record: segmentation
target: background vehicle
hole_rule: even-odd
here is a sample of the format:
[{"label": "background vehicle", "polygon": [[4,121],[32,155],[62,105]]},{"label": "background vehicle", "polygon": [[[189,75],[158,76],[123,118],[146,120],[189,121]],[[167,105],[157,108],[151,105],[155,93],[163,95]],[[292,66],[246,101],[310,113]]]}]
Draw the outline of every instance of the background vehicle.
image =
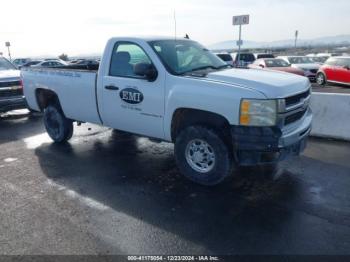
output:
[{"label": "background vehicle", "polygon": [[75,59],[70,61],[69,60],[69,64],[75,64],[81,61],[84,61],[86,59]]},{"label": "background vehicle", "polygon": [[31,61],[31,59],[29,58],[17,58],[13,60],[12,63],[18,68],[20,68],[22,65],[27,63]]},{"label": "background vehicle", "polygon": [[313,61],[316,63],[318,63],[322,65],[323,64],[324,64],[329,57],[327,56],[309,56],[312,60]]},{"label": "background vehicle", "polygon": [[231,55],[227,53],[217,53],[216,55],[226,63],[231,66],[235,65],[234,64],[234,63],[233,59]]},{"label": "background vehicle", "polygon": [[31,66],[32,67],[58,67],[67,66],[68,64],[62,61],[54,60],[45,60],[43,61]]},{"label": "background vehicle", "polygon": [[296,74],[302,76],[304,76],[304,71],[300,69],[292,67],[291,66],[291,65],[284,60],[283,59],[271,58],[267,58],[265,59],[261,59],[255,60],[254,64],[249,65],[249,68],[262,69],[266,69],[280,71]]},{"label": "background vehicle", "polygon": [[254,55],[256,59],[270,58],[274,58],[276,57],[272,54],[266,53],[258,53],[254,54]]},{"label": "background vehicle", "polygon": [[240,58],[238,58],[238,53],[233,53],[231,54],[233,58],[235,68],[236,67],[247,68],[249,64],[253,63],[256,59],[253,53],[246,53],[242,52],[244,53],[240,53]]},{"label": "background vehicle", "polygon": [[83,59],[76,61],[65,66],[68,70],[68,68],[71,69],[90,70],[98,70],[99,66],[99,62],[95,60],[87,59]]},{"label": "background vehicle", "polygon": [[99,65],[99,62],[95,60],[90,60],[91,59],[87,60],[81,60],[75,63],[77,65]]},{"label": "background vehicle", "polygon": [[302,56],[280,56],[276,58],[278,58],[282,59],[289,63],[293,67],[298,68],[304,71],[304,75],[309,78],[309,80],[313,82],[316,80],[316,76],[317,72],[320,67],[320,64],[314,62],[310,57]]},{"label": "background vehicle", "polygon": [[42,62],[41,60],[33,60],[31,61],[26,63],[19,67],[20,68],[25,67],[29,67],[35,65],[36,65]]},{"label": "background vehicle", "polygon": [[316,56],[321,57],[328,57],[328,58],[337,56],[341,56],[341,54],[335,53],[320,53],[316,54]]},{"label": "background vehicle", "polygon": [[305,147],[307,137],[311,129],[312,114],[309,108],[310,84],[307,78],[273,71],[233,69],[203,46],[192,40],[176,40],[172,37],[166,38],[140,38],[120,37],[110,39],[107,44],[98,71],[63,69],[37,69],[33,67],[22,70],[24,89],[30,108],[44,111],[44,124],[49,135],[56,142],[64,142],[70,139],[73,133],[73,121],[90,122],[120,130],[174,143],[175,158],[181,173],[194,182],[204,185],[216,185],[232,174],[232,167],[237,166],[266,164],[273,166],[279,161],[290,155],[298,155]]},{"label": "background vehicle", "polygon": [[326,62],[319,70],[317,74],[316,81],[319,85],[324,85],[328,82],[331,82],[343,84],[350,85],[350,57],[330,57]]},{"label": "background vehicle", "polygon": [[0,56],[0,111],[1,113],[12,110],[26,108],[26,103],[23,95],[23,91],[22,84],[20,78],[20,71],[16,69],[16,67],[6,59]]}]

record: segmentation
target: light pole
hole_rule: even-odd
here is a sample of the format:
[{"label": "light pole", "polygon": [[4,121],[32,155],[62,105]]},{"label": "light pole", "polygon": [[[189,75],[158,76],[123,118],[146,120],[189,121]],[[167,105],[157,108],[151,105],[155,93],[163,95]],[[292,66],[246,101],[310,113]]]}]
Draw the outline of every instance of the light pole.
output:
[{"label": "light pole", "polygon": [[242,25],[250,24],[249,23],[249,15],[241,15],[239,16],[233,16],[233,26],[239,26],[239,40],[237,41],[238,49],[238,53],[237,57],[238,61],[237,62],[239,67],[241,65],[240,61],[241,49],[242,44],[243,46],[242,35]]},{"label": "light pole", "polygon": [[295,51],[297,48],[297,44],[298,34],[298,30],[296,30],[295,33]]},{"label": "light pole", "polygon": [[10,42],[5,42],[5,46],[6,46],[8,50],[8,55],[11,62],[12,60],[10,50]]}]

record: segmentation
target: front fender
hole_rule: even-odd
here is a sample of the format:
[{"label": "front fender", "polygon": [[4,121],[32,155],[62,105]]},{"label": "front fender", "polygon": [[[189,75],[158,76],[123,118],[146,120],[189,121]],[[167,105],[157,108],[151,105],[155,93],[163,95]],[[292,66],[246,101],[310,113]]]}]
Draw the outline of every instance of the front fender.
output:
[{"label": "front fender", "polygon": [[264,98],[262,94],[258,92],[238,86],[229,85],[229,84],[206,81],[184,77],[174,77],[167,86],[165,110],[164,128],[165,138],[171,142],[171,124],[174,113],[176,110],[181,108],[194,109],[211,112],[222,116],[232,125],[237,125],[239,121],[239,112],[240,102],[242,98]]}]

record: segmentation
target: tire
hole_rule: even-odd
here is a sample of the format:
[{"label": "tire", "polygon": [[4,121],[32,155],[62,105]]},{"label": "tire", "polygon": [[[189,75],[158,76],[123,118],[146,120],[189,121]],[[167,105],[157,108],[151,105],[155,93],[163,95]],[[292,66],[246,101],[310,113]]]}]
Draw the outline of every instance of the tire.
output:
[{"label": "tire", "polygon": [[69,119],[66,118],[63,113],[59,106],[55,105],[50,105],[44,109],[44,124],[47,132],[53,141],[57,143],[63,143],[67,141],[72,137],[73,133],[73,121]]},{"label": "tire", "polygon": [[232,153],[219,132],[213,129],[201,126],[190,126],[181,131],[176,138],[175,147],[175,157],[177,165],[180,171],[185,177],[198,184],[208,186],[213,186],[219,184],[232,173],[233,161]]},{"label": "tire", "polygon": [[325,77],[324,73],[321,73],[321,72],[317,74],[316,77],[316,83],[321,86],[322,86],[326,85],[327,81],[326,80],[326,75]]}]

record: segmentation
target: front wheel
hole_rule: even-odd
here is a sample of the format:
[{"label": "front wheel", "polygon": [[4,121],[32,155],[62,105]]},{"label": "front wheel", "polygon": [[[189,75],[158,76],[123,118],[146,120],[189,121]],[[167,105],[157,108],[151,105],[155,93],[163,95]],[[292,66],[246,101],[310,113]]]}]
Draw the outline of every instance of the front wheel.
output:
[{"label": "front wheel", "polygon": [[72,120],[66,118],[63,113],[61,109],[57,106],[53,105],[50,105],[44,109],[44,124],[47,132],[53,141],[57,143],[62,143],[67,141],[72,137],[73,133],[73,124]]},{"label": "front wheel", "polygon": [[233,163],[231,150],[224,141],[218,131],[206,127],[198,126],[190,126],[180,132],[176,139],[175,146],[175,156],[178,167],[183,175],[194,182],[202,185],[209,186],[217,185],[230,175],[232,171],[232,167]]},{"label": "front wheel", "polygon": [[326,78],[324,74],[320,72],[321,73],[318,73],[316,77],[316,81],[318,85],[323,86],[326,84]]}]

